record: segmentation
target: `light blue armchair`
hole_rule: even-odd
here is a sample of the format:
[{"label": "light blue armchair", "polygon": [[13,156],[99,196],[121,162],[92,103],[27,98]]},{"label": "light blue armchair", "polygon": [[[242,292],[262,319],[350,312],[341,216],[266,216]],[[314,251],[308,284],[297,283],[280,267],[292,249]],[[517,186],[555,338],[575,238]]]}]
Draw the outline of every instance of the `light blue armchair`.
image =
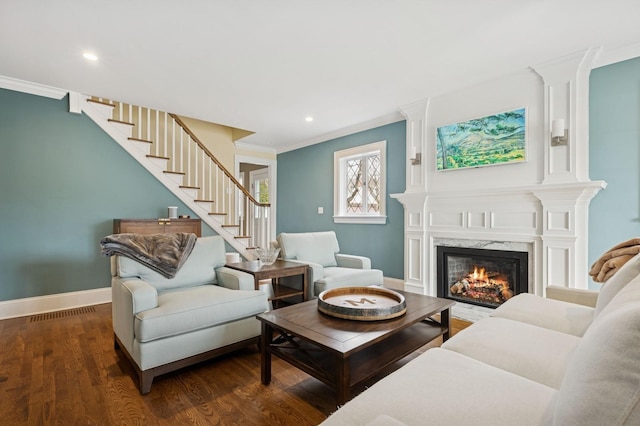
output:
[{"label": "light blue armchair", "polygon": [[174,277],[169,279],[136,261],[122,256],[113,256],[111,265],[112,279],[112,314],[116,348],[121,348],[134,366],[139,377],[140,392],[146,395],[150,390],[154,377],[251,344],[257,344],[260,333],[260,323],[254,316],[269,309],[266,293],[254,289],[254,281],[251,275],[224,267],[225,261],[225,246],[221,236],[198,238],[190,255]]},{"label": "light blue armchair", "polygon": [[308,292],[316,297],[324,290],[335,288],[360,286],[383,285],[383,274],[381,270],[371,269],[371,262],[369,258],[360,256],[341,254],[335,232],[331,231],[325,232],[291,233],[282,233],[277,236],[277,243],[281,250],[281,255],[284,260],[303,262],[309,265],[308,274],[308,282],[313,286]]}]

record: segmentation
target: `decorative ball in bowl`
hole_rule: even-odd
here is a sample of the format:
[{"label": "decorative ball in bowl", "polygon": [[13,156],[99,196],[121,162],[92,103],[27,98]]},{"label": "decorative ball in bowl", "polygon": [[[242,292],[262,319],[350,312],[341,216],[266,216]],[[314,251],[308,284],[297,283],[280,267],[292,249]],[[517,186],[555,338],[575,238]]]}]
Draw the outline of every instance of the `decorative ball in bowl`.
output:
[{"label": "decorative ball in bowl", "polygon": [[254,250],[262,264],[269,265],[273,264],[277,258],[281,248],[258,248]]}]

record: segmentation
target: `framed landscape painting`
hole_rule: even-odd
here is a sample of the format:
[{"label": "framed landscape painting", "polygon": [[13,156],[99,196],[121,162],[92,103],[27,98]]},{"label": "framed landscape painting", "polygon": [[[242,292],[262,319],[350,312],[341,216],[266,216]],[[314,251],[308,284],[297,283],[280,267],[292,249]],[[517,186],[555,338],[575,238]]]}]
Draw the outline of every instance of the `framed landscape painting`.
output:
[{"label": "framed landscape painting", "polygon": [[437,170],[446,170],[494,165],[508,163],[526,161],[526,108],[521,108],[514,110],[495,114],[454,124],[442,126],[436,129],[436,143],[437,147],[436,164]]}]

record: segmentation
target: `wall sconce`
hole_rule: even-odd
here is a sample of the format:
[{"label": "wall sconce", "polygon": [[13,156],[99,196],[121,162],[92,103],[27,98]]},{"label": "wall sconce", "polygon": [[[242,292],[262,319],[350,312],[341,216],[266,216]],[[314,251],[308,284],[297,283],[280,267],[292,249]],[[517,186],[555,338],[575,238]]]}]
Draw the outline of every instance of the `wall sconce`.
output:
[{"label": "wall sconce", "polygon": [[556,119],[552,121],[551,138],[551,146],[567,145],[568,139],[568,130],[565,126],[565,119]]},{"label": "wall sconce", "polygon": [[420,165],[421,163],[421,153],[418,153],[416,148],[415,146],[411,146],[410,148],[410,152],[409,159],[410,160],[412,165]]}]

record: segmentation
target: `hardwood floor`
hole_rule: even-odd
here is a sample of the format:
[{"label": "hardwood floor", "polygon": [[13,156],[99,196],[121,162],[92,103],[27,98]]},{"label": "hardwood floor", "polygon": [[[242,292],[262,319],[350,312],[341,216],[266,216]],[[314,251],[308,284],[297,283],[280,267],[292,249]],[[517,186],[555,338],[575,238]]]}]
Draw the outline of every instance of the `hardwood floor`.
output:
[{"label": "hardwood floor", "polygon": [[[257,348],[246,349],[191,367],[156,378],[149,394],[142,397],[138,391],[134,370],[120,351],[114,350],[110,303],[68,311],[0,321],[0,425],[81,425],[183,425],[317,425],[336,409],[333,392],[324,384],[274,356],[272,382],[268,387],[260,383],[260,356]],[[396,368],[429,348],[441,345],[441,337],[398,363]],[[453,334],[470,324],[453,319]]]}]

